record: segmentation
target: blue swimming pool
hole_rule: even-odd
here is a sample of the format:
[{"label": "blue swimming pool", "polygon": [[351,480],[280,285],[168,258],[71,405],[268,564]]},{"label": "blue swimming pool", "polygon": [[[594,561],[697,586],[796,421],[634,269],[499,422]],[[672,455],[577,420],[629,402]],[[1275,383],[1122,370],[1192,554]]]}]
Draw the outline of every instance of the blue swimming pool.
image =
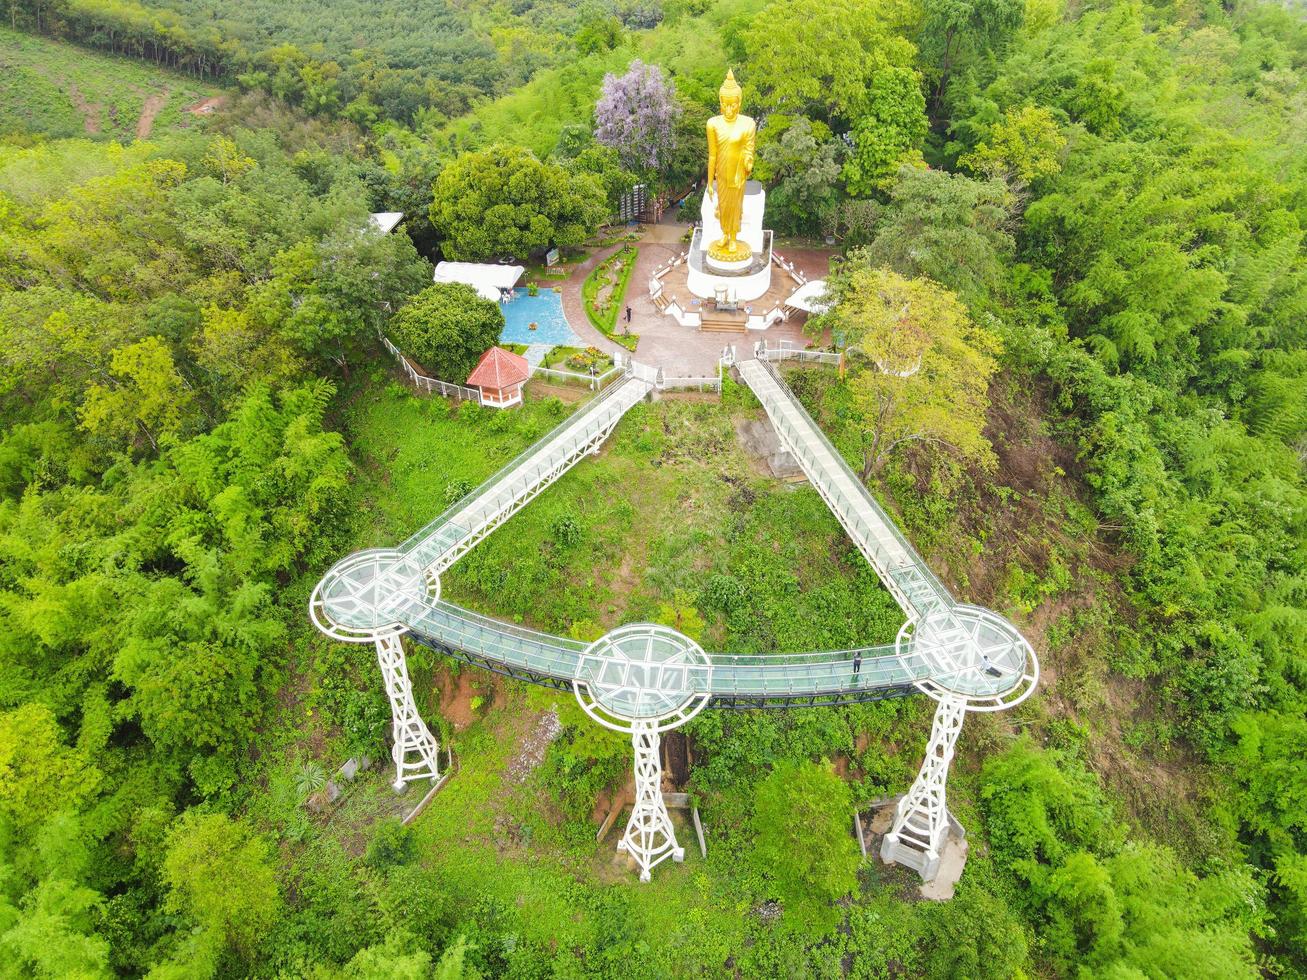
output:
[{"label": "blue swimming pool", "polygon": [[[501,306],[505,319],[505,326],[501,335],[501,342],[521,344],[544,344],[558,346],[584,346],[581,340],[573,331],[564,315],[561,295],[543,287],[535,297],[529,296],[525,288],[515,289],[513,299]],[[537,325],[536,330],[529,329],[532,322]]]}]

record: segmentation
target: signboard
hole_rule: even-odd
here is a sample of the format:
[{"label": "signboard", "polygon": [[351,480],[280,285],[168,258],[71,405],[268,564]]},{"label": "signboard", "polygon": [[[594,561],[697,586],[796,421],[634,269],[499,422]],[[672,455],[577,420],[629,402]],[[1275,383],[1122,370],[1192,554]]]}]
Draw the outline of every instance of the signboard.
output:
[{"label": "signboard", "polygon": [[558,263],[560,256],[559,248],[555,247],[548,250],[545,257],[546,265],[548,266],[552,266]]},{"label": "signboard", "polygon": [[631,190],[622,194],[619,207],[619,219],[623,222],[634,221],[645,210],[646,204],[645,193],[647,187],[643,184],[638,184],[633,186]]}]

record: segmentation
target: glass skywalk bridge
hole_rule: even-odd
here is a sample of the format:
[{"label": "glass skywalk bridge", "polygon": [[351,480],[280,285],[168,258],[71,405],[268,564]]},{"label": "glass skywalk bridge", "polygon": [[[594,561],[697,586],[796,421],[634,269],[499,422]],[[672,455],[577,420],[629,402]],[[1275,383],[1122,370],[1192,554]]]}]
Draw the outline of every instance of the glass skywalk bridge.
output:
[{"label": "glass skywalk bridge", "polygon": [[632,362],[618,381],[397,548],[352,554],[327,572],[310,599],[310,615],[320,630],[341,641],[374,642],[392,706],[397,788],[410,779],[439,777],[435,740],[416,710],[400,638],[404,633],[424,645],[508,676],[574,692],[583,709],[600,723],[631,734],[636,755],[637,807],[621,846],[636,854],[646,879],[652,854],[630,827],[653,818],[670,833],[659,786],[658,736],[706,707],[738,708],[850,703],[923,692],[940,702],[926,764],[903,803],[883,854],[933,876],[945,826],[943,781],[965,710],[997,711],[1024,700],[1036,685],[1039,670],[1032,649],[1009,622],[986,609],[958,604],[816,426],[772,365],[759,359],[737,364],[740,376],[757,395],[783,443],[902,608],[907,620],[894,644],[855,650],[759,655],[707,653],[688,637],[654,624],[629,624],[589,644],[516,626],[440,600],[440,573],[607,439],[621,418],[653,389],[659,372]]}]

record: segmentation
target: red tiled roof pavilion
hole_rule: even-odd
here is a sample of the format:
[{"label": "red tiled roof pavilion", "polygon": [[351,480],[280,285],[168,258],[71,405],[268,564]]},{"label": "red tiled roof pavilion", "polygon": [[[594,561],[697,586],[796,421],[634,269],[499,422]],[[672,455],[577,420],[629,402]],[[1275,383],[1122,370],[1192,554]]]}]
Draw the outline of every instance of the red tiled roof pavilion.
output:
[{"label": "red tiled roof pavilion", "polygon": [[525,382],[530,377],[530,366],[526,358],[496,346],[486,351],[481,357],[468,378],[468,385],[502,390]]}]

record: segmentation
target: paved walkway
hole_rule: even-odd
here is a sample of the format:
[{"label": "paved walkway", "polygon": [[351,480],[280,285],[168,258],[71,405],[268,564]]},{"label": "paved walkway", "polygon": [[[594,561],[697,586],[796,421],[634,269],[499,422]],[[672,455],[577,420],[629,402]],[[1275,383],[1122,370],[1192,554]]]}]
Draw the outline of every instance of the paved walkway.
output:
[{"label": "paved walkway", "polygon": [[[582,296],[583,283],[593,269],[618,251],[625,242],[595,251],[574,268],[569,278],[561,283],[564,314],[572,328],[585,345],[595,347],[609,354],[624,350],[620,345],[606,337],[591,323],[585,311]],[[627,293],[635,286],[633,279]]]},{"label": "paved walkway", "polygon": [[[725,345],[734,343],[738,359],[752,358],[753,343],[762,338],[774,343],[785,339],[800,348],[813,343],[804,332],[802,318],[775,325],[767,331],[751,331],[745,334],[703,332],[683,326],[657,311],[648,295],[648,282],[654,270],[689,247],[682,239],[691,226],[675,221],[671,209],[662,221],[645,227],[638,245],[639,253],[623,304],[632,308],[631,332],[641,337],[634,356],[644,363],[663,368],[668,377],[716,376],[719,357]],[[557,283],[542,282],[542,287],[560,285],[565,316],[583,344],[611,353],[625,349],[592,326],[585,312],[582,296],[583,283],[592,270],[623,247],[624,242],[597,250],[576,266],[567,280]],[[825,278],[833,250],[807,249],[781,249],[782,254],[809,278]],[[773,267],[773,281],[789,281],[783,270]]]},{"label": "paved walkway", "polygon": [[543,363],[545,356],[553,349],[553,345],[545,344],[530,344],[526,349],[523,355],[527,361],[533,368],[538,366]]}]

